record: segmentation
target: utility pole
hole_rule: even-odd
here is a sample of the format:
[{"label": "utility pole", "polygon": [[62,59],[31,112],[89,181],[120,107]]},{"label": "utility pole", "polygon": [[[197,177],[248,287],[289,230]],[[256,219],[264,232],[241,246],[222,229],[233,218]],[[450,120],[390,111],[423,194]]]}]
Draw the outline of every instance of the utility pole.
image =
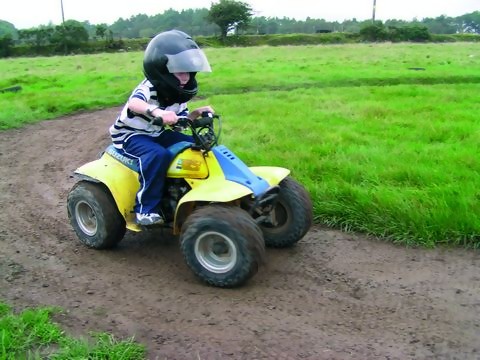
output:
[{"label": "utility pole", "polygon": [[61,8],[62,20],[62,25],[64,25],[65,20],[64,15],[63,0],[60,0],[61,4]]},{"label": "utility pole", "polygon": [[376,5],[376,0],[373,0],[373,10],[372,19],[372,23],[375,23],[375,19]]},{"label": "utility pole", "polygon": [[67,55],[67,51],[66,36],[65,20],[64,15],[63,0],[60,0],[61,4],[62,23],[63,30],[63,34],[64,50],[64,55]]}]

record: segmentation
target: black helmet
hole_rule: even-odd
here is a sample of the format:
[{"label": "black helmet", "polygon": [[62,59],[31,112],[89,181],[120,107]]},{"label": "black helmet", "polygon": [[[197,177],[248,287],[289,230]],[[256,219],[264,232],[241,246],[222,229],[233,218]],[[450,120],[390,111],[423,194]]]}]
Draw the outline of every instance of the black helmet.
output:
[{"label": "black helmet", "polygon": [[[160,33],[153,38],[149,43],[145,51],[143,63],[143,67],[145,76],[156,88],[159,102],[166,106],[176,103],[181,103],[186,102],[196,95],[197,91],[197,83],[195,79],[196,73],[200,71],[207,72],[211,72],[211,68],[205,55],[192,38],[185,33],[177,30],[173,30]],[[172,74],[178,72],[186,72],[190,73],[190,79],[184,87],[180,87],[180,81]]]}]

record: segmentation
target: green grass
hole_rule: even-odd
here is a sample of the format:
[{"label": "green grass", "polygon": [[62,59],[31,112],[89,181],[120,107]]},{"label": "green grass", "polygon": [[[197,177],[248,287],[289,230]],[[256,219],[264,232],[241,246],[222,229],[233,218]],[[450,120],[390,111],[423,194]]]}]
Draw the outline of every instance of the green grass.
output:
[{"label": "green grass", "polygon": [[0,93],[0,105],[6,104],[0,116],[0,129],[4,129],[21,126],[26,123],[32,123],[44,119],[51,119],[64,114],[72,113],[86,109],[99,109],[108,106],[117,105],[122,102],[128,97],[131,87],[135,86],[140,80],[138,72],[134,74],[130,69],[142,62],[140,53],[134,54],[118,54],[114,56],[105,54],[93,55],[83,55],[67,57],[29,58],[17,58],[0,61],[0,89],[12,86],[21,86],[22,90],[18,93]]},{"label": "green grass", "polygon": [[[408,84],[435,84],[480,83],[478,45],[467,43],[447,44],[347,45],[315,46],[206,49],[214,72],[210,74],[198,74],[202,97],[217,94],[234,94],[253,91],[307,88],[341,87],[346,88],[364,86],[378,86]],[[47,57],[0,59],[0,89],[18,85],[24,89],[18,93],[0,93],[0,104],[2,108],[0,115],[0,129],[6,129],[86,109],[94,109],[122,104],[131,90],[142,78],[141,63],[142,55],[139,51],[130,53],[82,55],[64,57]],[[424,71],[415,71],[408,68],[424,68]]]},{"label": "green grass", "polygon": [[[480,55],[477,44],[465,43],[444,44],[354,44],[350,45],[206,49],[214,73],[198,75],[203,103],[210,103],[224,118],[223,142],[250,164],[286,166],[307,187],[313,198],[316,221],[347,230],[364,232],[403,244],[429,246],[444,244],[480,247],[480,186],[478,154],[480,139]],[[0,94],[0,129],[6,129],[84,109],[92,109],[122,104],[131,90],[141,78],[141,52],[116,54],[47,58],[25,58],[0,61],[0,88],[16,85],[23,86],[22,92]]]},{"label": "green grass", "polygon": [[478,83],[480,79],[479,66],[479,57],[475,44],[423,45],[414,44],[384,45],[354,45],[288,47],[272,48],[267,47],[257,48],[223,49],[213,51],[210,57],[219,65],[213,64],[214,74],[202,82],[208,92],[214,89],[214,94],[266,90],[291,90],[299,88],[351,87],[362,86],[382,86],[408,84]]},{"label": "green grass", "polygon": [[[343,89],[333,88],[320,91],[311,89],[286,92],[244,94],[236,97],[218,96],[211,98],[212,102],[222,104],[225,113],[245,115],[224,120],[231,124],[224,132],[224,141],[248,163],[278,165],[292,169],[294,176],[303,182],[311,192],[314,203],[316,220],[329,225],[349,230],[362,231],[405,244],[430,246],[441,243],[477,245],[480,228],[479,180],[480,164],[477,160],[480,132],[478,125],[474,128],[480,108],[480,104],[473,101],[480,87],[469,84],[455,87],[454,95],[459,101],[445,101],[452,96],[452,86],[432,86],[419,88],[405,85],[385,88],[380,91],[374,87],[362,87],[350,89],[347,96]],[[439,117],[431,117],[433,101],[444,107]],[[284,104],[293,96],[296,104],[306,105],[294,109]],[[282,124],[272,128],[272,123]]]},{"label": "green grass", "polygon": [[105,333],[92,334],[91,339],[69,337],[51,318],[52,314],[59,311],[51,308],[39,308],[27,309],[19,313],[14,313],[7,304],[0,302],[0,360],[37,359],[68,360],[83,359],[102,360],[126,360],[145,359],[145,350],[143,346],[133,341],[133,339],[119,341],[112,335]]}]

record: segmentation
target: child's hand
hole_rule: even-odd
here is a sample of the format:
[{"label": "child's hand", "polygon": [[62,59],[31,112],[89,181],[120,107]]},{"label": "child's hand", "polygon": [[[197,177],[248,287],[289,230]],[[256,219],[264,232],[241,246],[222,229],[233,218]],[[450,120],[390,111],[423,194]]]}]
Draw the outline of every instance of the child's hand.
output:
[{"label": "child's hand", "polygon": [[178,117],[175,112],[171,111],[165,111],[158,109],[153,114],[162,118],[163,120],[164,125],[173,125],[177,123],[178,119]]},{"label": "child's hand", "polygon": [[201,116],[202,113],[205,112],[215,113],[214,109],[209,105],[201,107],[200,107],[194,110],[190,113],[189,118],[192,120],[194,120],[200,116]]}]

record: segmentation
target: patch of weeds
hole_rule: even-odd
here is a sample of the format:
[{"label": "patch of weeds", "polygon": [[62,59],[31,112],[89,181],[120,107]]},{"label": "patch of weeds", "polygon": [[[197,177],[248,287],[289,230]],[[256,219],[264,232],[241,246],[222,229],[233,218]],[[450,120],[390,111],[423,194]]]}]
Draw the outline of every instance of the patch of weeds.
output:
[{"label": "patch of weeds", "polygon": [[15,314],[10,306],[0,301],[0,359],[4,360],[27,359],[41,359],[46,358],[54,360],[72,360],[77,359],[114,360],[119,359],[138,360],[145,359],[145,350],[144,346],[135,342],[133,338],[121,341],[117,340],[113,335],[105,333],[92,333],[90,339],[81,338],[77,339],[69,336],[56,324],[51,321],[51,315],[61,310],[54,308],[45,308],[27,309],[19,313]]}]

